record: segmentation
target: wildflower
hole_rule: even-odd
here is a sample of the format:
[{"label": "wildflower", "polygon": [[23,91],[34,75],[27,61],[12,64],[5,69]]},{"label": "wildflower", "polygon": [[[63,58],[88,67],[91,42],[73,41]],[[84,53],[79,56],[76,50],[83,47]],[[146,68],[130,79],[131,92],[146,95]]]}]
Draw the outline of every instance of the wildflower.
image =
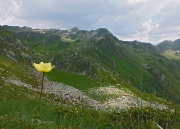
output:
[{"label": "wildflower", "polygon": [[41,63],[39,64],[34,63],[33,65],[37,71],[42,72],[43,76],[42,77],[42,83],[41,87],[40,96],[39,98],[37,107],[34,113],[35,113],[35,114],[34,121],[36,116],[37,116],[39,107],[40,107],[40,103],[43,91],[44,83],[44,76],[45,72],[50,72],[54,66],[50,65],[52,64],[50,63],[39,62]]},{"label": "wildflower", "polygon": [[39,62],[41,63],[39,64],[34,63],[33,65],[37,71],[42,72],[50,72],[54,66],[50,65],[52,64],[50,63]]}]

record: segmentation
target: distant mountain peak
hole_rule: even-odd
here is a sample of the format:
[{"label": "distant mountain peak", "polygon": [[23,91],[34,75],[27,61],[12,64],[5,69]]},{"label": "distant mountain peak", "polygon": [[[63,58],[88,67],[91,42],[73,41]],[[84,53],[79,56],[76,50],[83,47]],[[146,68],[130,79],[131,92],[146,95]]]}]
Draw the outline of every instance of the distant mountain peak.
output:
[{"label": "distant mountain peak", "polygon": [[165,40],[161,43],[172,43],[174,41],[170,40]]},{"label": "distant mountain peak", "polygon": [[180,39],[177,39],[173,42],[179,42],[180,44]]},{"label": "distant mountain peak", "polygon": [[96,31],[97,33],[102,34],[112,34],[109,32],[110,31],[105,28],[98,28]]},{"label": "distant mountain peak", "polygon": [[69,29],[69,31],[74,32],[78,32],[80,30],[76,27]]},{"label": "distant mountain peak", "polygon": [[178,39],[174,41],[168,40],[166,40],[158,44],[157,46],[160,50],[164,51],[170,49],[175,50],[173,51],[178,51],[176,50],[180,51],[180,39]]}]

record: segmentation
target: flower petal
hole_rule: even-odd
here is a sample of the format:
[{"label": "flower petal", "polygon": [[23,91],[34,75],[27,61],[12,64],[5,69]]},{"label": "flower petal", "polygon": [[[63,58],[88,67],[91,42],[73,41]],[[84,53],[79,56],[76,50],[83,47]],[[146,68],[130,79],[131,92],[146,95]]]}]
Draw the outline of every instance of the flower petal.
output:
[{"label": "flower petal", "polygon": [[53,68],[54,66],[51,65],[51,63],[48,63],[40,62],[40,64],[33,63],[35,64],[33,65],[36,69],[37,71],[42,72],[50,72]]},{"label": "flower petal", "polygon": [[42,67],[38,64],[34,63],[33,65],[37,71],[42,72],[43,72]]}]

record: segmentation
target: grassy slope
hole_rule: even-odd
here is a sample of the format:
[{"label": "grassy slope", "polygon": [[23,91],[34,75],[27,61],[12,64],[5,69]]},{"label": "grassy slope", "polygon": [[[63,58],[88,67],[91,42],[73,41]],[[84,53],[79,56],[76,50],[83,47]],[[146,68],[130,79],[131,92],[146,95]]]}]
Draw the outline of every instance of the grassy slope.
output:
[{"label": "grassy slope", "polygon": [[[41,43],[34,48],[31,54],[34,58],[34,61],[38,63],[38,62],[43,61],[48,62],[52,60],[54,56],[60,54],[59,61],[55,60],[56,63],[62,71],[69,71],[67,72],[62,72],[62,74],[55,70],[52,74],[54,74],[51,78],[56,81],[60,81],[73,86],[80,89],[84,89],[84,87],[92,87],[113,85],[120,84],[124,86],[129,86],[136,87],[140,90],[145,91],[149,93],[154,93],[155,90],[158,96],[171,98],[171,100],[179,99],[179,79],[175,78],[179,75],[178,68],[171,69],[167,66],[171,67],[171,62],[158,54],[154,55],[150,53],[141,51],[137,51],[128,47],[122,46],[122,44],[114,38],[108,35],[95,40],[96,39],[85,41],[87,40],[76,40],[72,37],[58,37],[49,33],[45,34],[40,33],[36,32],[22,32],[24,33],[19,33],[19,37],[26,42],[31,47],[37,43]],[[153,69],[151,70],[158,70],[167,77],[169,82],[173,84],[169,87],[162,87],[156,75],[144,68],[144,64],[149,64]],[[92,63],[93,69],[86,77],[76,74],[75,76],[76,71],[73,70],[89,69],[87,63]],[[80,56],[74,59],[70,55],[77,53]],[[60,78],[54,76],[55,74],[59,74]],[[173,63],[175,67],[179,64]],[[81,64],[77,61],[81,59]],[[173,69],[174,73],[169,72]],[[171,95],[175,93],[177,94],[175,96]],[[79,80],[80,77],[80,81],[74,81],[77,79]],[[119,43],[119,46],[115,43]],[[69,62],[66,61],[69,59]],[[166,91],[164,94],[164,90]],[[64,67],[64,69],[61,68]]]},{"label": "grassy slope", "polygon": [[49,78],[50,80],[59,82],[72,86],[76,87],[78,89],[83,90],[87,90],[87,89],[92,87],[94,86],[86,76],[82,75],[73,74],[68,72],[57,70],[59,69],[54,69],[49,73],[47,73],[48,80]]},{"label": "grassy slope", "polygon": [[[153,119],[156,122],[162,127],[177,129],[179,128],[179,116],[177,111],[176,114],[167,111],[162,111],[154,110],[150,108],[141,109],[141,110],[132,109],[128,111],[116,112],[117,111],[110,112],[98,111],[84,107],[67,103],[61,102],[61,105],[57,104],[53,101],[54,99],[49,96],[43,95],[43,99],[41,102],[38,114],[33,114],[37,107],[38,99],[39,94],[37,92],[21,87],[12,84],[8,84],[3,82],[0,87],[0,95],[1,93],[0,100],[0,128],[10,129],[12,128],[17,129],[32,128],[36,128],[47,129],[45,128],[54,129],[62,128],[66,129],[73,128],[78,128],[82,129],[84,128],[88,129],[97,128],[101,129],[108,128],[138,128],[142,127],[145,128],[156,127],[151,120]],[[21,63],[13,62],[5,57],[1,56],[0,55],[0,59],[4,61],[0,63],[0,67],[4,69],[8,69],[11,65],[15,63],[13,67],[6,72],[2,74],[2,77],[10,77],[15,76],[26,83],[30,83],[35,85],[35,83],[30,82],[27,78],[32,78],[33,76],[27,72],[27,67]],[[22,75],[25,75],[25,78],[21,78]],[[34,119],[36,121],[33,123]],[[47,75],[50,76],[51,74]]]},{"label": "grassy slope", "polygon": [[[170,98],[179,102],[180,98],[179,95],[180,93],[179,80],[180,79],[176,78],[180,76],[179,67],[180,69],[179,65],[178,60],[170,60],[164,57],[165,56],[157,55],[153,55],[155,54],[148,56],[144,55],[144,58],[142,58],[143,57],[141,53],[135,54],[140,57],[141,54],[141,58],[142,59],[138,60],[139,65],[148,64],[155,70],[159,71],[159,73],[158,74],[154,74],[154,78],[151,74],[150,76],[154,79],[152,81],[157,79],[159,79],[155,77],[159,77],[156,75],[165,75],[166,78],[170,85],[162,87],[161,91],[157,91],[159,92],[168,98]],[[158,82],[153,86],[157,87]],[[172,94],[173,92],[173,96]],[[143,77],[144,79],[144,76]]]},{"label": "grassy slope", "polygon": [[[102,129],[107,128],[139,128],[141,127],[146,128],[155,127],[151,120],[153,119],[155,121],[163,127],[178,129],[180,125],[179,124],[179,113],[174,114],[174,113],[167,111],[161,111],[149,109],[150,108],[139,110],[132,110],[119,112],[101,112],[84,107],[71,104],[62,105],[57,105],[53,101],[54,99],[50,96],[43,95],[43,99],[40,106],[38,115],[35,116],[34,111],[37,107],[37,103],[39,94],[36,92],[23,87],[16,85],[5,83],[1,78],[6,78],[13,77],[18,78],[22,82],[30,84],[34,86],[40,85],[36,76],[32,74],[31,68],[24,63],[19,62],[15,62],[0,54],[0,74],[0,108],[0,128],[10,129],[12,128],[16,129],[33,128],[40,128],[44,129],[47,128],[51,129],[62,128],[68,129],[71,128],[87,128],[85,129],[98,128]],[[89,83],[86,77],[79,75],[78,76],[73,74],[61,71],[60,73],[55,70],[47,75],[56,79],[55,74],[57,74],[66,80],[67,82],[73,78],[78,79],[84,83]],[[110,76],[117,79],[119,78],[114,75],[115,74],[109,75],[109,71],[99,70],[100,74]],[[72,83],[78,85],[76,81]],[[34,118],[36,119],[33,125]]]}]

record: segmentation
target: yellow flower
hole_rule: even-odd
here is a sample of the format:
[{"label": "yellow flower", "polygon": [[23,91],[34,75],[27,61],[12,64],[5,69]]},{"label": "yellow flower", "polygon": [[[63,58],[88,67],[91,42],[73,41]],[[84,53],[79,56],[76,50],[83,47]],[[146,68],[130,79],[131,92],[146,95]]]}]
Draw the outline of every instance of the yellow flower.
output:
[{"label": "yellow flower", "polygon": [[39,62],[41,63],[39,64],[34,63],[33,65],[37,71],[42,72],[50,72],[53,68],[55,66],[50,65],[52,64],[50,63]]}]

